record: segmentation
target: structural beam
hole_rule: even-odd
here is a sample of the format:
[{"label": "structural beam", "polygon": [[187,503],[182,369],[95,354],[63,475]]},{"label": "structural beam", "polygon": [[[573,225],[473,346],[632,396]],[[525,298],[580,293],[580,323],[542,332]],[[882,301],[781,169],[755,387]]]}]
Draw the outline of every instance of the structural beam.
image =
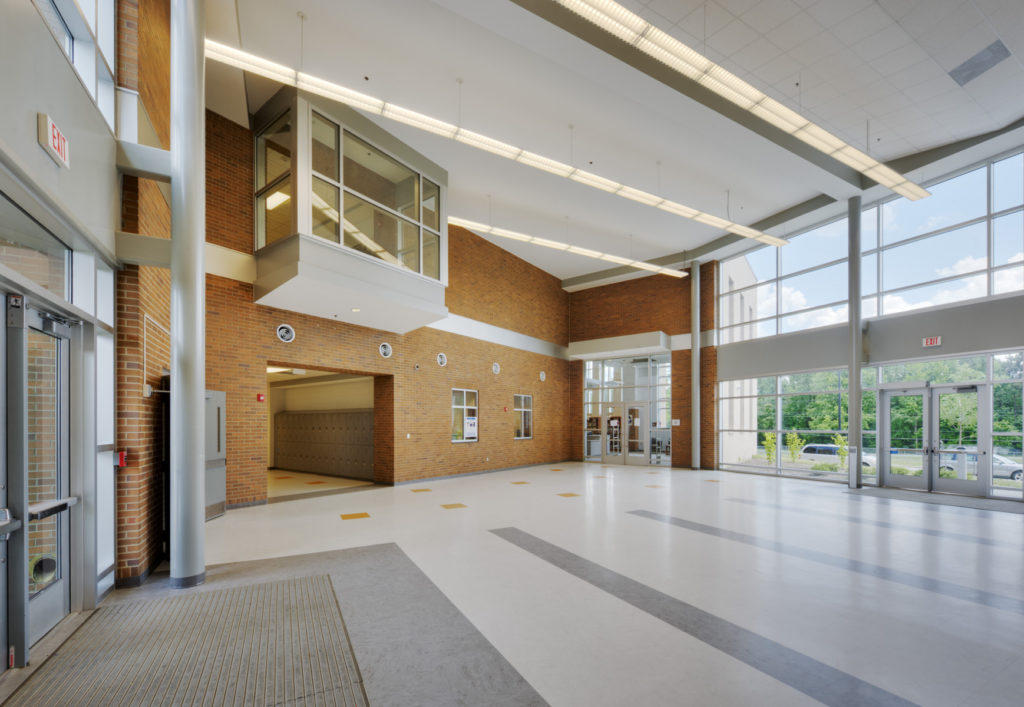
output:
[{"label": "structural beam", "polygon": [[205,580],[204,535],[205,509],[205,437],[204,433],[205,391],[205,221],[204,0],[171,0],[171,215],[172,219],[171,268],[171,371],[170,426],[170,547],[171,583],[178,587],[196,586]]},{"label": "structural beam", "polygon": [[849,452],[849,487],[853,489],[862,487],[862,454],[861,373],[862,341],[861,306],[861,196],[856,196],[848,199],[848,327],[849,331],[848,366],[848,425],[847,436]]}]

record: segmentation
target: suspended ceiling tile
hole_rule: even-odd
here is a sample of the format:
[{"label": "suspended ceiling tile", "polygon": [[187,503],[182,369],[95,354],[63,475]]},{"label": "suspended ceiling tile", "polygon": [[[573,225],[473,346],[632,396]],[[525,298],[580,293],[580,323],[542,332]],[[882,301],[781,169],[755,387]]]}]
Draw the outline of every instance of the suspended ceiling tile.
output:
[{"label": "suspended ceiling tile", "polygon": [[870,62],[890,54],[906,46],[916,46],[912,38],[898,25],[890,23],[878,31],[871,34],[853,45],[854,51],[865,61]]},{"label": "suspended ceiling tile", "polygon": [[823,32],[824,28],[806,13],[799,13],[777,27],[767,32],[767,37],[784,49],[798,45],[813,36]]},{"label": "suspended ceiling tile", "polygon": [[698,8],[702,4],[702,0],[652,0],[646,4],[647,8],[657,13],[668,20],[670,24],[675,24],[681,21],[691,12]]},{"label": "suspended ceiling tile", "polygon": [[898,21],[912,37],[919,38],[941,23],[945,17],[964,5],[971,0],[930,0],[926,2],[919,2]]},{"label": "suspended ceiling tile", "polygon": [[912,10],[918,4],[919,0],[877,0],[880,7],[882,7],[894,20],[898,21]]},{"label": "suspended ceiling tile", "polygon": [[822,32],[808,38],[808,39],[789,50],[788,54],[805,66],[815,65],[822,60],[835,54],[839,46],[835,37],[828,32]]},{"label": "suspended ceiling tile", "polygon": [[808,14],[825,27],[833,27],[872,4],[872,0],[818,0],[806,10]]},{"label": "suspended ceiling tile", "polygon": [[917,102],[922,102],[937,96],[949,93],[956,85],[954,81],[947,75],[944,74],[904,89],[903,92],[911,99]]},{"label": "suspended ceiling tile", "polygon": [[770,2],[766,1],[756,5],[742,15],[742,19],[761,33],[766,33],[777,27],[797,14],[801,12],[801,8],[792,0],[775,0]]},{"label": "suspended ceiling tile", "polygon": [[891,19],[876,4],[870,4],[855,14],[845,19],[831,28],[833,33],[847,46],[852,46],[891,25]]},{"label": "suspended ceiling tile", "polygon": [[787,78],[795,74],[802,68],[801,64],[787,54],[782,54],[761,67],[755,70],[754,74],[762,81],[764,85],[774,85]]},{"label": "suspended ceiling tile", "polygon": [[926,82],[931,81],[946,75],[934,60],[929,58],[906,68],[889,74],[889,81],[898,89],[905,91]]},{"label": "suspended ceiling tile", "polygon": [[[678,25],[691,35],[701,39],[711,36],[723,28],[734,19],[734,15],[726,10],[715,2],[709,1],[702,6],[698,7],[685,17]],[[701,51],[700,45],[693,48]]]},{"label": "suspended ceiling tile", "polygon": [[929,55],[915,42],[912,40],[898,48],[869,62],[874,68],[887,76],[905,69],[929,59]]},{"label": "suspended ceiling tile", "polygon": [[718,0],[723,7],[733,14],[738,16],[747,12],[762,1],[760,0]]},{"label": "suspended ceiling tile", "polygon": [[734,67],[738,67],[744,72],[756,71],[760,67],[775,59],[782,54],[782,50],[763,36],[761,36],[734,54],[731,58],[730,64]]},{"label": "suspended ceiling tile", "polygon": [[708,45],[726,56],[731,56],[755,41],[759,35],[748,25],[740,19],[735,19],[708,39]]}]

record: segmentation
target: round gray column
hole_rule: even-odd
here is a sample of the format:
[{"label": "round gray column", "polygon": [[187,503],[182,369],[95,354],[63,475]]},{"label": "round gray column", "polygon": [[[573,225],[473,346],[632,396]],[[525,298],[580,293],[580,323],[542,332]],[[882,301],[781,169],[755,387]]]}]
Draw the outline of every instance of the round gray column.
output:
[{"label": "round gray column", "polygon": [[847,437],[849,449],[849,488],[860,488],[862,484],[862,447],[861,368],[862,346],[861,301],[861,196],[856,196],[848,199],[848,317],[849,339],[848,384],[848,424]]},{"label": "round gray column", "polygon": [[171,581],[174,586],[187,587],[202,583],[205,578],[204,536],[205,510],[205,437],[204,433],[205,377],[205,197],[204,0],[171,0],[171,234],[171,367],[170,430],[170,549]]}]

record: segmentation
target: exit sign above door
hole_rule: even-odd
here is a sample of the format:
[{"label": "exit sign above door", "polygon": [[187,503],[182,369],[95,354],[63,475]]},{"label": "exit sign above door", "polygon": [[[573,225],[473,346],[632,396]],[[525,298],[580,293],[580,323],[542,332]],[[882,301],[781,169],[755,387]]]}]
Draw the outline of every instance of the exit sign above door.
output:
[{"label": "exit sign above door", "polygon": [[936,347],[941,346],[942,340],[942,336],[932,336],[923,338],[922,342],[922,346],[925,348]]}]

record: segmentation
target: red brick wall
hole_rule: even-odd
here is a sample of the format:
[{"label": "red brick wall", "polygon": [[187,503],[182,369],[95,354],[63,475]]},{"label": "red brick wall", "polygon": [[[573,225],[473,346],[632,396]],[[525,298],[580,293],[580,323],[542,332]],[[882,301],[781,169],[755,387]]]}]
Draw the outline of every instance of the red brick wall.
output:
[{"label": "red brick wall", "polygon": [[449,228],[449,284],[446,294],[446,303],[450,312],[565,346],[569,340],[569,294],[562,290],[558,279],[465,229],[453,226]]},{"label": "red brick wall", "polygon": [[138,54],[139,4],[138,0],[118,0],[116,13],[117,35],[117,65],[116,69],[118,86],[133,90],[138,90],[138,79],[139,69]]},{"label": "red brick wall", "polygon": [[[261,502],[266,496],[267,442],[267,402],[257,402],[257,394],[267,391],[265,367],[270,364],[377,376],[374,400],[383,407],[375,418],[375,475],[378,481],[388,483],[529,464],[560,461],[569,458],[568,362],[423,327],[403,336],[256,305],[252,301],[252,285],[208,275],[207,282],[207,388],[227,391],[228,505]],[[480,391],[480,442],[455,444],[450,441],[451,388],[471,388]],[[513,394],[534,395],[534,439],[518,441],[513,439]],[[278,341],[274,330],[283,321],[296,328],[296,340],[289,345]],[[378,354],[379,343],[386,341],[393,346],[393,356],[386,360]],[[438,352],[447,353],[448,365],[442,368],[435,361]],[[394,397],[390,425],[385,407],[389,397]],[[493,361],[502,365],[499,376],[490,371]],[[539,371],[546,371],[546,382],[539,382]]]},{"label": "red brick wall", "polygon": [[692,464],[692,421],[691,412],[692,408],[691,383],[692,350],[672,351],[671,357],[672,371],[672,392],[671,411],[672,419],[680,419],[680,425],[672,427],[671,437],[672,441],[672,465],[676,467],[690,468]]},{"label": "red brick wall", "polygon": [[138,0],[138,91],[161,145],[166,149],[170,149],[170,0]]},{"label": "red brick wall", "polygon": [[576,461],[583,461],[584,431],[585,426],[583,401],[584,393],[583,381],[584,369],[583,361],[575,360],[570,362],[569,373],[569,413],[571,424],[569,446],[570,444],[570,454],[569,459]]},{"label": "red brick wall", "polygon": [[[717,395],[718,391],[717,360],[717,347],[703,347],[701,351],[701,389],[700,393],[701,439],[701,467],[705,469],[715,469],[718,465]],[[717,321],[718,260],[701,264],[700,277],[701,275],[700,289],[701,308],[700,325],[703,332],[715,329]]]},{"label": "red brick wall", "polygon": [[254,248],[253,197],[253,132],[211,111],[206,111],[206,184],[207,188],[206,237],[208,242],[246,253],[252,253]]},{"label": "red brick wall", "polygon": [[120,584],[138,583],[162,558],[161,534],[163,495],[161,414],[162,394],[156,393],[147,399],[143,394],[143,386],[147,383],[159,391],[162,369],[170,367],[169,330],[169,270],[151,267],[127,266],[117,274],[117,448],[127,452],[127,466],[117,469],[116,486],[116,526],[117,540],[115,581]]},{"label": "red brick wall", "polygon": [[570,341],[577,341],[659,331],[673,336],[690,332],[689,283],[687,278],[675,278],[663,275],[656,275],[574,292],[570,296]]}]

